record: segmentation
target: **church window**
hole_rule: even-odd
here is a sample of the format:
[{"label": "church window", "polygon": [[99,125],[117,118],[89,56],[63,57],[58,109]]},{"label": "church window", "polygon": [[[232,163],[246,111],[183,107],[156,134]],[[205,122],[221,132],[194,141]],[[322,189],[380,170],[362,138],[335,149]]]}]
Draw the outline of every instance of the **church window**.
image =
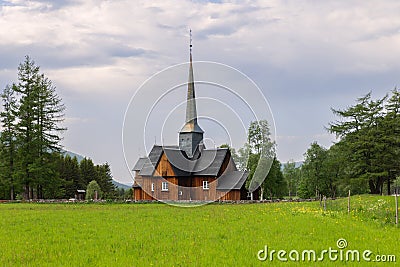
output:
[{"label": "church window", "polygon": [[162,182],[162,191],[168,191],[168,182]]},{"label": "church window", "polygon": [[209,189],[209,185],[208,181],[204,180],[206,181],[203,181],[203,188],[204,190],[208,190]]}]

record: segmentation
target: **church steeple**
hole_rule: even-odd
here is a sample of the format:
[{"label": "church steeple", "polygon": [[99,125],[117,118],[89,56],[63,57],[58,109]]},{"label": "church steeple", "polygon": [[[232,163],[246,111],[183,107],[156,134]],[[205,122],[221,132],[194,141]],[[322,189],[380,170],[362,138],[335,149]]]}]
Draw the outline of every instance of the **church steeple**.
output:
[{"label": "church steeple", "polygon": [[180,149],[184,151],[189,158],[193,157],[195,152],[198,147],[203,141],[203,134],[204,132],[198,124],[197,121],[197,113],[195,97],[195,92],[193,72],[192,55],[192,35],[190,29],[190,56],[189,71],[188,88],[187,95],[186,118],[185,124],[180,132],[179,137],[179,145]]}]

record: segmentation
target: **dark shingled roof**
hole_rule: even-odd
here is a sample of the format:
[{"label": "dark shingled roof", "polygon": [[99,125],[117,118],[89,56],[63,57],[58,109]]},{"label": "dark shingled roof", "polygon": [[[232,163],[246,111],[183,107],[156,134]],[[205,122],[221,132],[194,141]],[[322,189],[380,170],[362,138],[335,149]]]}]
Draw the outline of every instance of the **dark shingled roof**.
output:
[{"label": "dark shingled roof", "polygon": [[232,172],[225,173],[219,177],[217,181],[218,181],[217,190],[231,190],[233,189],[240,190],[246,180],[248,176],[248,172],[246,171],[230,171]]},{"label": "dark shingled roof", "polygon": [[181,150],[176,146],[165,146],[165,147],[154,145],[148,157],[149,158],[140,158],[133,168],[134,171],[140,171],[138,175],[145,176],[152,176],[164,150],[168,159],[172,164],[176,176],[189,176],[193,175],[204,176],[217,176],[221,168],[228,151],[228,148],[208,149],[204,149],[201,153],[201,157],[197,160],[189,160]]},{"label": "dark shingled roof", "polygon": [[167,157],[173,168],[174,172],[177,176],[190,176],[190,174],[194,168],[195,166],[196,161],[189,160],[186,156],[182,151],[175,147],[164,147],[164,151]]},{"label": "dark shingled roof", "polygon": [[189,160],[179,149],[175,148],[163,148],[169,161],[173,166],[176,176],[188,176],[192,175],[209,176],[217,176],[222,166],[222,164],[226,156],[228,149],[217,149],[203,150],[199,159],[195,160]]},{"label": "dark shingled roof", "polygon": [[144,176],[152,176],[155,170],[155,165],[156,167],[161,157],[163,150],[164,149],[160,146],[154,145],[148,157],[139,173],[139,175]]},{"label": "dark shingled roof", "polygon": [[227,148],[222,148],[224,149],[210,150],[203,150],[203,151],[199,160],[198,160],[194,170],[193,169],[193,174],[197,175],[212,176],[217,176],[222,166],[222,164],[227,154],[228,150]]},{"label": "dark shingled roof", "polygon": [[148,159],[149,158],[145,157],[143,158],[139,158],[132,170],[135,171],[139,171],[141,170]]}]

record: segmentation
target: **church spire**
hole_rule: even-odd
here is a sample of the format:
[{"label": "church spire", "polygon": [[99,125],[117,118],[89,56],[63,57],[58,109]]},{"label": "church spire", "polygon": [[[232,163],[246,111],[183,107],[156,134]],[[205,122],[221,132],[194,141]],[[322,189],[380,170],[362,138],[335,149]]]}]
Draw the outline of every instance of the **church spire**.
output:
[{"label": "church spire", "polygon": [[190,29],[190,44],[189,48],[190,53],[189,74],[187,96],[186,117],[185,124],[179,134],[179,145],[180,149],[184,151],[189,158],[193,157],[198,147],[203,141],[203,135],[204,131],[200,127],[197,122],[197,113],[195,95],[194,78],[193,74],[192,53],[192,33]]},{"label": "church spire", "polygon": [[192,53],[192,34],[190,29],[190,55],[189,72],[188,87],[187,96],[186,117],[186,123],[184,127],[182,128],[181,132],[199,132],[204,133],[204,132],[197,123],[197,113],[195,97],[194,77],[193,74]]}]

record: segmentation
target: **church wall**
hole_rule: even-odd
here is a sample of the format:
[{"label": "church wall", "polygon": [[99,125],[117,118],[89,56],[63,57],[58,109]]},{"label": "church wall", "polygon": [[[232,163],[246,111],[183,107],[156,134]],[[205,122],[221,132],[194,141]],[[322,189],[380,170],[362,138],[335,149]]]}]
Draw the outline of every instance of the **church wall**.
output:
[{"label": "church wall", "polygon": [[[160,177],[143,177],[143,181],[141,185],[144,191],[147,192],[151,199],[168,200],[178,200],[178,185],[177,187],[178,179],[175,177],[170,177],[166,178]],[[162,183],[164,182],[168,182],[168,190],[163,192],[162,187]],[[152,191],[152,184],[154,184],[154,188],[153,186],[154,191]]]},{"label": "church wall", "polygon": [[[216,200],[216,185],[217,185],[215,177],[192,177],[192,187],[193,185],[191,196],[192,200],[202,200],[207,201],[212,200]],[[209,189],[203,189],[203,181],[208,181],[209,187]]]},{"label": "church wall", "polygon": [[218,199],[224,201],[228,200],[232,200],[236,201],[237,200],[241,200],[241,191],[239,190],[232,190],[228,192],[226,191],[218,191]]}]

